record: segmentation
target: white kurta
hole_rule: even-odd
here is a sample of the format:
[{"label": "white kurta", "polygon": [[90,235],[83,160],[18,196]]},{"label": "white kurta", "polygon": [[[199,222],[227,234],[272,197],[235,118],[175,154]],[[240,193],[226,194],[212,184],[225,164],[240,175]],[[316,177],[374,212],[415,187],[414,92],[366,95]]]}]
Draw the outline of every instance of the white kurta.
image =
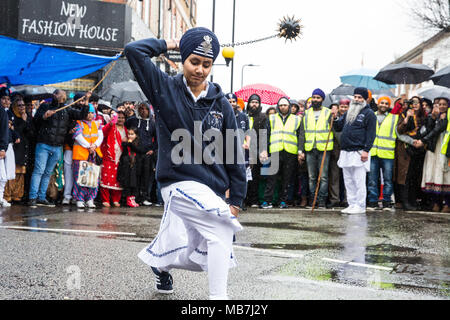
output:
[{"label": "white kurta", "polygon": [[343,169],[343,176],[346,189],[347,201],[349,206],[358,207],[365,210],[366,206],[367,187],[366,186],[366,176],[367,172],[370,172],[370,164],[371,158],[370,153],[367,161],[362,163],[361,158],[362,151],[352,151],[352,152],[341,150],[338,162],[338,166]]},{"label": "white kurta", "polygon": [[234,233],[243,229],[236,217],[232,215],[228,205],[206,185],[192,181],[182,181],[161,189],[165,205],[165,209],[158,234],[154,240],[138,254],[139,258],[148,265],[167,271],[173,268],[184,269],[194,271],[208,271],[209,284],[211,297],[226,297],[226,289],[228,269],[236,265],[232,245]]},{"label": "white kurta", "polygon": [[15,163],[15,159],[13,147],[13,144],[10,143],[6,151],[6,155],[5,158],[0,160],[0,202],[4,201],[3,200],[4,192],[6,184],[8,180],[14,180],[15,178],[15,170],[16,168]]}]

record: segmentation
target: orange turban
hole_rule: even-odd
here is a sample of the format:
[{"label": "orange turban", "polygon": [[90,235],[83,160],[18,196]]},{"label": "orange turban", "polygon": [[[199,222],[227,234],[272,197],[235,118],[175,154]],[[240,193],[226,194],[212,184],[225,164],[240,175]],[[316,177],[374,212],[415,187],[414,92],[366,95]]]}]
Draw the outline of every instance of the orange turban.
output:
[{"label": "orange turban", "polygon": [[392,101],[391,101],[390,97],[386,96],[382,96],[378,98],[378,104],[379,104],[381,100],[385,100],[388,101],[390,107],[392,105]]}]

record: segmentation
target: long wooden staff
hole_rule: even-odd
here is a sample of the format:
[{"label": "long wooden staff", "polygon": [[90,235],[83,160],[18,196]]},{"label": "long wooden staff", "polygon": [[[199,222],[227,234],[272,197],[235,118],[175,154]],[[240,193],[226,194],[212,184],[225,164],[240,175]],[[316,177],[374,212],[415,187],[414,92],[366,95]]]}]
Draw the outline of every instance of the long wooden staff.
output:
[{"label": "long wooden staff", "polygon": [[320,168],[319,175],[316,187],[314,199],[311,213],[315,212],[314,211],[320,185],[321,177],[323,170],[324,163],[326,155],[328,145],[331,133],[333,126],[334,118],[332,114],[331,116],[332,118],[328,135],[326,143],[325,150],[324,150]]},{"label": "long wooden staff", "polygon": [[[103,77],[94,87],[89,90],[89,92],[92,92],[102,83],[118,61],[118,59],[113,62],[113,63]],[[85,94],[84,96],[73,102],[67,105],[56,110],[54,111],[57,112],[61,111],[77,103],[82,100],[87,96]],[[124,51],[120,52],[119,57],[119,59],[123,52]]]}]

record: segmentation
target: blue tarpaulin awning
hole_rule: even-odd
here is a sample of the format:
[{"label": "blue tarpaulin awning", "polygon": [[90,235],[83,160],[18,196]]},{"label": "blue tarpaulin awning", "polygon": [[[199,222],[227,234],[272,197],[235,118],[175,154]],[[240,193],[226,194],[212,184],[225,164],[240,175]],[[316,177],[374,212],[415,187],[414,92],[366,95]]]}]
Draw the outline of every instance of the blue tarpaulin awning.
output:
[{"label": "blue tarpaulin awning", "polygon": [[101,56],[79,53],[37,44],[26,42],[3,36],[0,36],[0,77],[0,83],[8,83],[13,86],[25,84],[36,85],[52,84],[67,81],[85,76],[107,65],[111,62],[119,58],[119,55],[112,57]]}]

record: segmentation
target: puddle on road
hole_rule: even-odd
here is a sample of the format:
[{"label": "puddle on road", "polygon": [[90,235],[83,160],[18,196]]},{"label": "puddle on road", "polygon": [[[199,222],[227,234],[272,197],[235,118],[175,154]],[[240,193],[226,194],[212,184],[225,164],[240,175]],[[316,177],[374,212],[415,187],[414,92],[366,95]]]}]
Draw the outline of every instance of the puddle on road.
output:
[{"label": "puddle on road", "polygon": [[285,230],[290,230],[305,231],[321,233],[326,234],[332,236],[341,236],[345,235],[344,233],[327,230],[327,227],[329,230],[333,226],[313,227],[308,227],[300,226],[296,223],[282,222],[281,223],[277,222],[257,222],[259,223],[251,222],[240,222],[245,227],[271,228]]}]

